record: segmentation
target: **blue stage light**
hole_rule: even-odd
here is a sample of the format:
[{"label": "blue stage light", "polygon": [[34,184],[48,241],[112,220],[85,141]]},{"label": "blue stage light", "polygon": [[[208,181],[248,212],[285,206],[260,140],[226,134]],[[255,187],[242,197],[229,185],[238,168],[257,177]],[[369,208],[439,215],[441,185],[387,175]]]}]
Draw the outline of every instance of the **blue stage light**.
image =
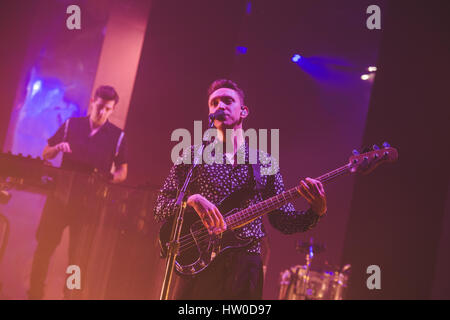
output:
[{"label": "blue stage light", "polygon": [[32,86],[32,89],[31,96],[33,96],[40,90],[42,85],[42,81],[41,80],[37,80],[37,82],[36,80]]},{"label": "blue stage light", "polygon": [[292,57],[292,61],[295,63],[296,63],[301,59],[303,58],[298,54],[296,54]]},{"label": "blue stage light", "polygon": [[246,54],[247,52],[247,47],[241,46],[237,46],[236,48],[236,52],[239,54]]},{"label": "blue stage light", "polygon": [[252,14],[251,13],[252,8],[251,1],[248,1],[246,5],[246,14],[248,15]]}]

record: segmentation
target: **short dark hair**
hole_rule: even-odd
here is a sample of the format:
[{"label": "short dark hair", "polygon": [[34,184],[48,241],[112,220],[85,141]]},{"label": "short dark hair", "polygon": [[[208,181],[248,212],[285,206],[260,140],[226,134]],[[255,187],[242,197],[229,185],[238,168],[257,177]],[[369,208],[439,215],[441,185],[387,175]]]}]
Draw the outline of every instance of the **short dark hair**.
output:
[{"label": "short dark hair", "polygon": [[117,104],[119,100],[119,97],[115,89],[111,86],[106,85],[102,85],[97,88],[94,95],[94,98],[100,97],[101,98],[108,101],[113,100],[115,101],[115,104]]},{"label": "short dark hair", "polygon": [[220,79],[213,81],[210,85],[208,89],[208,99],[211,94],[215,91],[221,88],[228,88],[233,90],[237,92],[241,100],[242,105],[244,105],[244,100],[245,96],[243,91],[236,83],[231,80],[225,79]]}]

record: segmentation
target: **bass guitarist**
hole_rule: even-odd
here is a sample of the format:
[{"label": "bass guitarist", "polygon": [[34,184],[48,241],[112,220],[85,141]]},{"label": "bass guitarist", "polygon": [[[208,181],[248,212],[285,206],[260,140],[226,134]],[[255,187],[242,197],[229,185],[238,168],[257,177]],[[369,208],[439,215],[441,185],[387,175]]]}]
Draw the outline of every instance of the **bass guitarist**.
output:
[{"label": "bass guitarist", "polygon": [[[224,114],[223,118],[214,120],[214,125],[218,131],[217,139],[226,144],[226,129],[234,130],[233,143],[234,149],[232,154],[223,153],[223,163],[201,164],[196,168],[188,191],[187,206],[193,208],[210,234],[220,234],[227,229],[226,221],[216,205],[223,199],[236,191],[248,189],[256,190],[242,197],[238,206],[244,208],[281,193],[285,190],[283,180],[279,171],[275,174],[258,176],[255,172],[255,166],[249,165],[249,145],[245,141],[242,130],[244,120],[249,114],[249,109],[244,103],[244,93],[232,80],[220,79],[213,82],[208,88],[208,106],[210,115],[222,110]],[[174,297],[178,299],[261,299],[263,286],[263,269],[261,257],[261,240],[266,234],[260,217],[234,231],[241,237],[254,240],[247,247],[225,251],[216,258],[213,263],[201,272],[188,277],[180,277]],[[305,211],[296,211],[291,202],[270,213],[268,217],[271,225],[285,234],[307,231],[314,227],[327,211],[326,198],[323,186],[318,180],[307,178],[301,181],[297,191],[306,199],[311,207]],[[172,168],[157,198],[154,214],[157,222],[164,222],[174,216],[177,192],[182,185],[191,165],[177,162]],[[270,166],[268,154],[257,151],[267,158],[260,160],[260,167]],[[245,154],[245,164],[237,161],[237,154]]]}]

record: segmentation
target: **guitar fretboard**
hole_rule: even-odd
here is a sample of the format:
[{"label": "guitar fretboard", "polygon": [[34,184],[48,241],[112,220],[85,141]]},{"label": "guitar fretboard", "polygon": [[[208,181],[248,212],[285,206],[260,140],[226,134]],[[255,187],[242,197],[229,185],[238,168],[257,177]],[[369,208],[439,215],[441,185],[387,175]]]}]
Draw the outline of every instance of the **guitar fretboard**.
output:
[{"label": "guitar fretboard", "polygon": [[[225,220],[229,228],[234,229],[244,226],[257,218],[275,210],[292,201],[301,196],[297,190],[301,186],[297,186],[286,191],[245,209],[226,217]],[[347,164],[316,178],[318,180],[322,183],[326,183],[340,176],[350,172],[351,165]]]}]

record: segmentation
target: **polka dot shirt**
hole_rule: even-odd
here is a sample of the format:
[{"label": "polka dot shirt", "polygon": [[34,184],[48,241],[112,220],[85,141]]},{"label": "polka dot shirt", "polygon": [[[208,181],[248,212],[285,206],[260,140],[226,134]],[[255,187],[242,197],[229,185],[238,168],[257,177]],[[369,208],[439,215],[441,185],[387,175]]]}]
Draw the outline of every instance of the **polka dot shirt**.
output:
[{"label": "polka dot shirt", "polygon": [[[236,164],[232,164],[225,154],[222,155],[222,161],[213,161],[210,165],[204,162],[195,168],[193,174],[187,196],[191,194],[200,194],[211,202],[216,205],[222,200],[236,191],[244,189],[250,189],[255,190],[255,183],[252,165],[249,164],[249,147],[246,142],[239,148],[237,155],[245,155],[243,163],[235,160]],[[175,205],[177,193],[183,184],[187,174],[194,160],[194,156],[197,147],[192,146],[189,152],[185,152],[171,169],[168,177],[158,195],[154,211],[156,222],[164,221],[175,213]],[[269,220],[272,226],[283,233],[288,234],[307,231],[316,225],[320,217],[310,209],[306,211],[296,211],[291,203],[289,203],[269,213]],[[283,180],[278,169],[276,173],[270,172],[269,168],[278,168],[274,162],[267,153],[256,150],[261,168],[261,182],[263,186],[263,192],[249,192],[239,205],[240,208],[245,208],[285,191]],[[248,253],[261,253],[260,239],[266,235],[261,217],[236,230],[239,237],[255,239],[247,249]]]}]

